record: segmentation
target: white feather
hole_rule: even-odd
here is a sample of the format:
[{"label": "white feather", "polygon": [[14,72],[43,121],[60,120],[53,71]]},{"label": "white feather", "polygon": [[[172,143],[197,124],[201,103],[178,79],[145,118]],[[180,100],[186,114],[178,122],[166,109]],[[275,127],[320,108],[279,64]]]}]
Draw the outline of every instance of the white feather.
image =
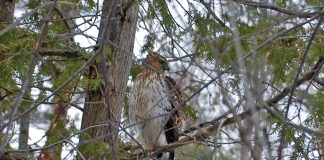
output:
[{"label": "white feather", "polygon": [[136,129],[144,142],[144,148],[147,149],[147,145],[153,145],[158,146],[167,145],[167,143],[164,131],[164,127],[170,116],[168,113],[172,110],[172,107],[167,94],[167,89],[163,74],[155,73],[148,76],[144,77],[139,76],[135,82],[132,90],[130,95],[129,104],[130,121],[134,124],[139,123],[136,127]]}]

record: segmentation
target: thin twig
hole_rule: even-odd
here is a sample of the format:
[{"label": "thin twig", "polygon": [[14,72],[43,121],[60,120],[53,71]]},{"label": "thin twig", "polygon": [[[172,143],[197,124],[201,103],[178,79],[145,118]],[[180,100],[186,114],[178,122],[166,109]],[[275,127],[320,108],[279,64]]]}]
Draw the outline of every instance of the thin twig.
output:
[{"label": "thin twig", "polygon": [[269,4],[265,3],[258,2],[254,2],[249,0],[238,0],[234,2],[245,4],[244,5],[256,7],[261,8],[269,9],[274,10],[278,12],[293,16],[301,18],[309,18],[320,13],[321,12],[303,12],[296,10],[291,10],[284,8],[283,8]]}]

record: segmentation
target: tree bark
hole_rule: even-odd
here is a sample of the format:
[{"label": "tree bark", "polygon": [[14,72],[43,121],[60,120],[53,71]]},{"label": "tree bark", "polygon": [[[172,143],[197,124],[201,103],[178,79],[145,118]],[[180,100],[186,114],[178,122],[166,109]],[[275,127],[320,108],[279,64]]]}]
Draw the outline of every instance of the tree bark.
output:
[{"label": "tree bark", "polygon": [[[91,126],[101,124],[106,124],[106,125],[89,129],[82,133],[80,139],[81,144],[88,140],[97,138],[100,142],[107,142],[111,145],[110,149],[114,152],[116,141],[117,143],[118,128],[118,124],[120,121],[126,89],[129,74],[133,55],[132,53],[134,45],[136,26],[139,6],[135,1],[105,0],[103,4],[103,17],[108,17],[101,20],[100,29],[98,39],[100,41],[104,41],[104,45],[99,47],[103,47],[102,55],[106,55],[108,51],[110,65],[105,66],[104,63],[96,64],[90,68],[89,79],[89,89],[93,90],[86,95],[86,102],[101,102],[99,103],[86,103],[84,109],[81,127],[81,130]],[[91,85],[92,81],[99,78],[106,81],[100,88],[92,88]],[[91,159],[95,158],[93,154],[83,153],[86,159]],[[110,159],[115,159],[114,154],[109,154]],[[100,56],[105,62],[104,56]]]},{"label": "tree bark", "polygon": [[0,0],[0,23],[5,24],[9,24],[13,22],[14,14],[15,1],[13,0]]},{"label": "tree bark", "polygon": [[[18,139],[19,144],[18,149],[23,150],[28,149],[29,130],[30,122],[30,113],[26,113],[28,114],[23,115],[19,121],[20,126],[19,129],[19,141]],[[26,111],[24,110],[31,106],[31,103],[29,102],[25,102],[21,107],[21,112],[22,112]],[[26,99],[30,100],[31,98],[31,89],[29,86],[26,91],[25,98]],[[16,155],[20,158],[26,158],[28,155],[28,153],[19,153]]]},{"label": "tree bark", "polygon": [[21,117],[20,121],[19,136],[19,149],[21,150],[28,149],[28,144],[29,130],[30,118],[30,114],[29,113],[25,114],[25,115]]},{"label": "tree bark", "polygon": [[[1,30],[3,25],[7,25],[12,23],[13,22],[14,14],[15,1],[13,0],[0,0],[0,30]],[[0,88],[0,120],[3,120],[2,116],[3,106],[3,102],[6,97],[5,97],[7,94],[6,90],[2,88]],[[0,153],[0,159],[9,159],[9,155],[2,155],[2,153]],[[4,138],[3,137],[3,133],[1,131],[0,133],[0,139]],[[0,61],[4,58],[0,56]],[[2,122],[1,121],[0,126],[2,126]]]}]

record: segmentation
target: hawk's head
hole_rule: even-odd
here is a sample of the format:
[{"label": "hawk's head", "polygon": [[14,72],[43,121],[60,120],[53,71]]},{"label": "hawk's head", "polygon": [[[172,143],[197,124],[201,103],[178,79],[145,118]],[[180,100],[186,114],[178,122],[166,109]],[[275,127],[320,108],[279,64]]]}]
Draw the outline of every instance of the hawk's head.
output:
[{"label": "hawk's head", "polygon": [[162,72],[166,70],[169,70],[169,67],[166,58],[155,52],[150,52],[144,60],[143,62],[142,69],[147,70],[151,70],[159,72]]}]

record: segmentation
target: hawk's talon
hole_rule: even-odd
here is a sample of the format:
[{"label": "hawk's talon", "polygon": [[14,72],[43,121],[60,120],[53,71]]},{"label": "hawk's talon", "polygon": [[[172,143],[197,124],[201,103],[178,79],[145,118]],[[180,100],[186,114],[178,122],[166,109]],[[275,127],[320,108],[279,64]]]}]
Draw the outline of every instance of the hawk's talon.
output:
[{"label": "hawk's talon", "polygon": [[146,152],[150,153],[157,149],[159,147],[155,144],[148,144],[146,148]]}]

